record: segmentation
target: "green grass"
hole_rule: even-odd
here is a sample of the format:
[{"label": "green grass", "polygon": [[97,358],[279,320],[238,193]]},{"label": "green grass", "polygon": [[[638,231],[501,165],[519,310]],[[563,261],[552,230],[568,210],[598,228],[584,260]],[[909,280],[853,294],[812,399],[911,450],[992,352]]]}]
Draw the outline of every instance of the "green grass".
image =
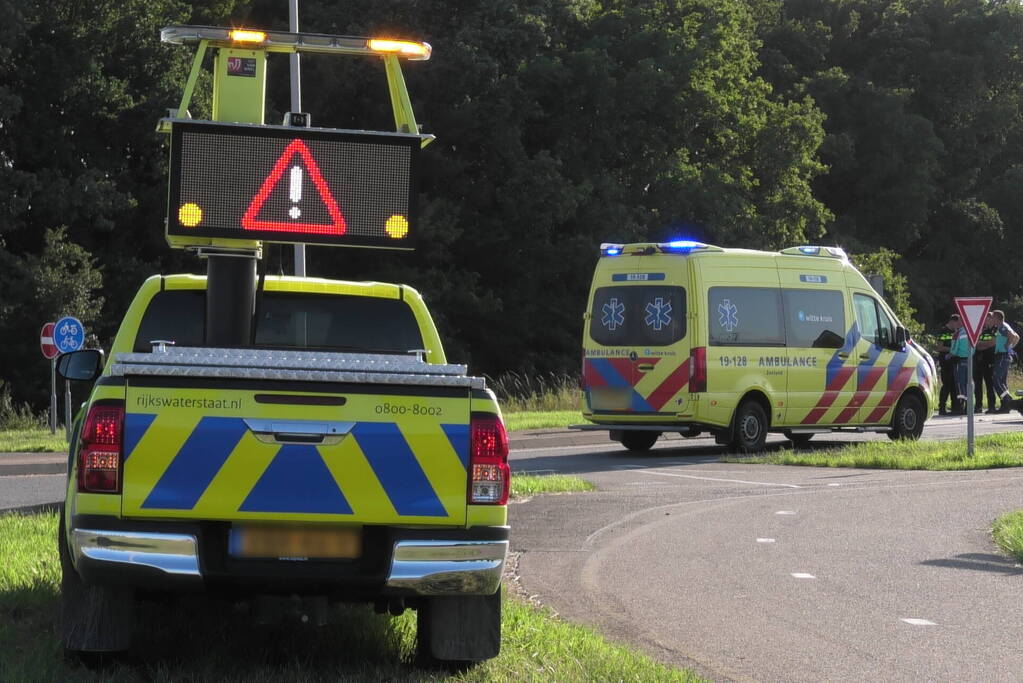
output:
[{"label": "green grass", "polygon": [[568,375],[541,375],[533,377],[511,373],[507,373],[490,380],[488,384],[493,389],[504,412],[508,413],[523,412],[535,412],[539,413],[578,410],[580,395],[578,378]]},{"label": "green grass", "polygon": [[824,467],[843,467],[871,469],[937,470],[973,470],[1023,466],[1023,432],[1014,432],[975,438],[974,456],[967,456],[966,439],[950,441],[876,441],[849,445],[841,448],[812,451],[785,451],[757,457],[724,457],[722,461],[784,465],[800,465]]},{"label": "green grass", "polygon": [[548,475],[516,475],[512,475],[511,492],[512,497],[521,497],[547,493],[575,492],[590,491],[595,489],[594,485],[587,481],[578,477],[554,474]]},{"label": "green grass", "polygon": [[67,443],[64,429],[59,429],[55,435],[51,435],[49,429],[46,429],[27,429],[0,431],[0,453],[15,452],[67,452]]},{"label": "green grass", "polygon": [[510,431],[518,431],[534,429],[555,428],[563,428],[573,424],[578,424],[585,422],[578,410],[550,412],[503,412],[506,428]]},{"label": "green grass", "polygon": [[1,681],[227,681],[276,683],[280,681],[477,681],[519,683],[525,681],[699,681],[692,673],[664,666],[632,650],[608,642],[592,631],[561,621],[546,611],[507,597],[504,603],[502,651],[499,657],[458,673],[419,668],[414,664],[415,614],[411,611],[394,618],[377,615],[364,606],[335,608],[330,625],[315,628],[294,621],[274,626],[254,626],[249,616],[232,605],[183,598],[171,604],[144,604],[139,613],[141,625],[136,634],[136,644],[126,661],[113,662],[95,671],[64,660],[56,636],[60,568],[55,546],[56,514],[0,516],[0,668]]},{"label": "green grass", "polygon": [[1016,510],[1005,514],[995,520],[992,526],[992,536],[999,547],[1018,561],[1023,563],[1023,510]]}]

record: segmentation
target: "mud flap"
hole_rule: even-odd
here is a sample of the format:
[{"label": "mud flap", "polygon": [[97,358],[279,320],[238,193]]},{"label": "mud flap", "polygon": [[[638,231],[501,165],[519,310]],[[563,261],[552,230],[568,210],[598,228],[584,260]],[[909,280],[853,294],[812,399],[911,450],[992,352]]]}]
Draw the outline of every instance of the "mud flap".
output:
[{"label": "mud flap", "polygon": [[500,652],[501,636],[501,591],[489,596],[452,596],[434,597],[424,600],[417,612],[417,646],[421,657],[440,661],[455,662],[469,662],[486,660],[497,656]]}]

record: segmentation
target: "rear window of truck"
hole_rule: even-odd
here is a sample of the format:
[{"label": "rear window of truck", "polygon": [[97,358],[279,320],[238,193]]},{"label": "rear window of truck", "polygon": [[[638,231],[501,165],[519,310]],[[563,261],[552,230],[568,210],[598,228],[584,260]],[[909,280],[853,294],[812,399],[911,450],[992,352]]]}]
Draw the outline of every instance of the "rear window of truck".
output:
[{"label": "rear window of truck", "polygon": [[[255,346],[271,348],[309,348],[339,351],[404,353],[424,347],[419,327],[411,308],[402,300],[348,295],[332,295],[280,292],[263,292],[258,306],[255,335]],[[134,345],[135,352],[150,352],[154,340],[173,340],[177,346],[205,346],[205,290],[168,290],[156,293],[144,313]]]},{"label": "rear window of truck", "polygon": [[590,324],[590,337],[597,343],[606,346],[664,346],[676,342],[685,337],[686,303],[685,290],[681,287],[639,285],[598,288],[594,293]]}]

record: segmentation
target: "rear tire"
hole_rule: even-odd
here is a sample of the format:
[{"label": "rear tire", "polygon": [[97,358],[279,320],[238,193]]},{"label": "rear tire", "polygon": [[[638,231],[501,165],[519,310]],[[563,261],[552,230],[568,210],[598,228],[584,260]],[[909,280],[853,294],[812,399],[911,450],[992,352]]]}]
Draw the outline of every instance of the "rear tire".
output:
[{"label": "rear tire", "polygon": [[110,654],[124,652],[130,647],[134,625],[135,597],[131,588],[87,585],[81,580],[71,561],[67,543],[63,509],[61,509],[57,542],[62,573],[60,601],[60,626],[65,655],[75,658],[106,653]]},{"label": "rear tire", "polygon": [[757,453],[763,451],[769,426],[767,416],[762,406],[756,400],[748,399],[741,404],[736,411],[732,427],[732,439],[729,445],[732,450],[741,453]]},{"label": "rear tire", "polygon": [[637,452],[647,452],[652,448],[660,435],[660,432],[650,431],[624,430],[621,436],[621,442],[624,447],[630,451]]},{"label": "rear tire", "polygon": [[417,611],[417,652],[420,662],[427,665],[441,663],[448,667],[465,667],[473,663],[496,657],[500,653],[501,637],[501,591],[489,596],[446,596],[425,598]]},{"label": "rear tire", "polygon": [[919,398],[912,394],[904,394],[899,401],[892,418],[891,431],[887,434],[891,440],[918,440],[922,433],[925,417],[923,404]]}]

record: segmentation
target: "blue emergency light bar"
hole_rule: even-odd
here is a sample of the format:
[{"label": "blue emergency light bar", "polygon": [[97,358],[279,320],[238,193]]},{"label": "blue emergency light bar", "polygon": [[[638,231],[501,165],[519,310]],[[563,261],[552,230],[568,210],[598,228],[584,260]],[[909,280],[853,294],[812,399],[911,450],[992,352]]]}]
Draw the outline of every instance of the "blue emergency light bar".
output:
[{"label": "blue emergency light bar", "polygon": [[704,243],[690,240],[677,240],[659,245],[662,252],[669,253],[689,253],[695,250],[708,248],[708,245]]}]

